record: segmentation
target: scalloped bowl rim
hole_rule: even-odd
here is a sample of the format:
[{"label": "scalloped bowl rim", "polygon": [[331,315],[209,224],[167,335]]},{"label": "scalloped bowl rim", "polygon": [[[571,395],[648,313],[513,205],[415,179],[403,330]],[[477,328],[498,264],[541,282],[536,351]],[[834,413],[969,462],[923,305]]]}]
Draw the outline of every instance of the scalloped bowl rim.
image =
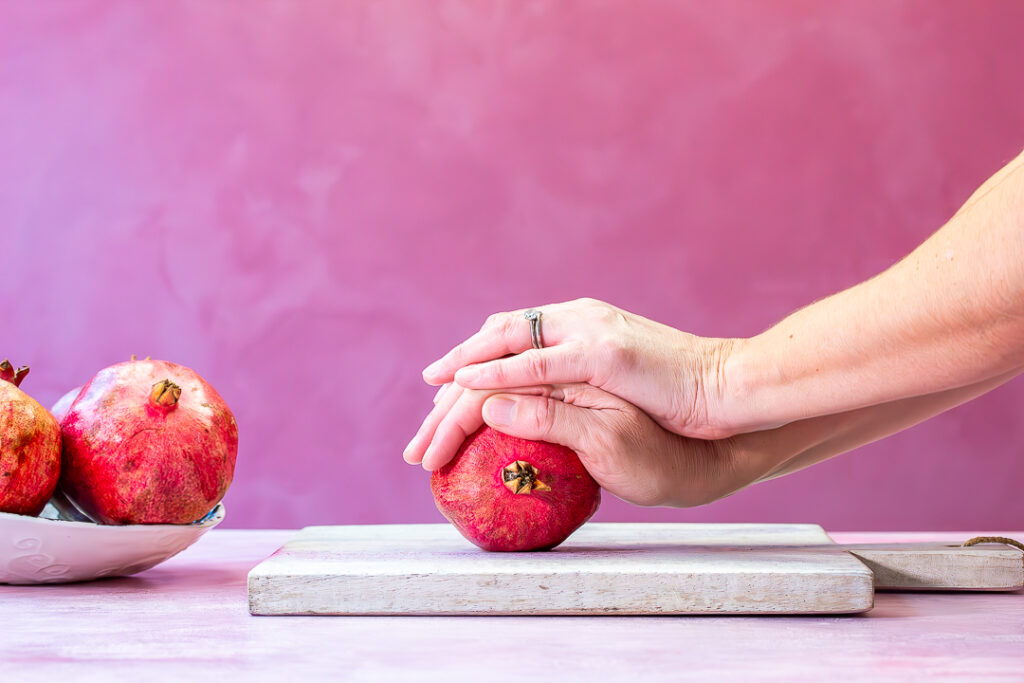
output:
[{"label": "scalloped bowl rim", "polygon": [[152,524],[112,525],[36,517],[0,512],[0,584],[30,585],[73,582],[128,575],[147,570],[174,556],[193,544],[207,531],[220,523],[225,515],[224,503],[219,503],[201,521],[185,524]]},{"label": "scalloped bowl rim", "polygon": [[4,512],[0,512],[0,529],[7,527],[5,520],[22,522],[28,525],[34,523],[51,524],[74,527],[112,529],[122,530],[133,529],[183,529],[208,529],[218,525],[224,519],[225,509],[222,502],[216,505],[213,509],[198,521],[182,524],[128,524],[124,525],[112,524],[103,524],[92,522],[45,518]]}]

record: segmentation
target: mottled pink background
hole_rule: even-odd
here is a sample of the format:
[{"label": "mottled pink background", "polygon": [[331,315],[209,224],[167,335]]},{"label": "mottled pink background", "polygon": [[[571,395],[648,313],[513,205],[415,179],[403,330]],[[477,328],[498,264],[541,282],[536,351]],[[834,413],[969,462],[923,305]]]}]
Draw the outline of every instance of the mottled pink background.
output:
[{"label": "mottled pink background", "polygon": [[[171,359],[199,369],[234,407],[242,443],[225,526],[290,527],[318,523],[438,521],[423,470],[404,465],[399,454],[431,404],[419,370],[496,311],[589,295],[700,334],[750,336],[797,307],[883,270],[942,224],[975,187],[1024,146],[1024,3],[1005,1],[708,2],[693,0],[609,2],[252,2],[21,2],[0,0],[0,229],[2,236],[0,354],[34,366],[25,388],[46,404],[102,367],[135,354]],[[607,497],[600,520],[816,521],[831,529],[970,529],[1019,527],[1024,515],[1024,385],[1019,381],[920,427],[797,475],[755,487],[704,509],[637,509]]]}]

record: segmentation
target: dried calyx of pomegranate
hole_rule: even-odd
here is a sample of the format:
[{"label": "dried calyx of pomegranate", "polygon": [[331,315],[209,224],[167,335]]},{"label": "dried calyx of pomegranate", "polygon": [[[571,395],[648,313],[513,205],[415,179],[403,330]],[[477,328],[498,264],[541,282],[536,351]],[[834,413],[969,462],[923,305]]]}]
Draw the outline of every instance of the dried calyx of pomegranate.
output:
[{"label": "dried calyx of pomegranate", "polygon": [[149,397],[151,402],[155,405],[167,410],[171,410],[176,408],[181,395],[181,387],[166,378],[153,384],[151,390]]},{"label": "dried calyx of pomegranate", "polygon": [[539,479],[538,469],[527,461],[517,460],[502,469],[502,478],[506,487],[515,494],[528,494],[535,490],[550,491],[551,487]]},{"label": "dried calyx of pomegranate", "polygon": [[9,361],[6,359],[0,363],[0,379],[9,382],[18,387],[23,379],[29,373],[29,366],[22,366],[16,370]]}]

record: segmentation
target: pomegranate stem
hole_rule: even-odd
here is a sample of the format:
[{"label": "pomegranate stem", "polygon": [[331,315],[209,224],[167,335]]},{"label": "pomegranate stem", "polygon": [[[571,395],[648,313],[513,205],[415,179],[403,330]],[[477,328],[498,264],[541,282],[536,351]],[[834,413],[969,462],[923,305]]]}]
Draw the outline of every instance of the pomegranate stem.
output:
[{"label": "pomegranate stem", "polygon": [[550,491],[551,487],[539,479],[537,469],[530,463],[526,461],[516,460],[502,469],[502,480],[505,486],[515,494],[528,494],[535,490],[544,491]]},{"label": "pomegranate stem", "polygon": [[181,394],[181,388],[168,379],[164,379],[153,384],[150,395],[150,401],[156,405],[168,409],[175,407],[177,404]]}]

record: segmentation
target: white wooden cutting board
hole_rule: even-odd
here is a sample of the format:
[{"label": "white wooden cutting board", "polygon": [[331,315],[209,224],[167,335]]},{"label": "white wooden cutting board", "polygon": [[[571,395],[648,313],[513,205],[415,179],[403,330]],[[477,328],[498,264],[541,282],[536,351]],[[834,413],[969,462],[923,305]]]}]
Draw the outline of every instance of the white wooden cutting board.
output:
[{"label": "white wooden cutting board", "polygon": [[920,591],[1015,591],[1024,587],[1024,557],[1019,549],[1003,544],[978,545],[966,547],[956,543],[919,542],[915,543],[886,543],[856,544],[842,546],[866,565],[874,573],[875,590]]},{"label": "white wooden cutting board", "polygon": [[259,615],[312,614],[561,614],[819,614],[864,612],[873,606],[873,573],[859,560],[834,543],[818,525],[697,524],[586,524],[552,552],[488,553],[470,544],[450,525],[309,526],[248,575],[250,612]]}]

